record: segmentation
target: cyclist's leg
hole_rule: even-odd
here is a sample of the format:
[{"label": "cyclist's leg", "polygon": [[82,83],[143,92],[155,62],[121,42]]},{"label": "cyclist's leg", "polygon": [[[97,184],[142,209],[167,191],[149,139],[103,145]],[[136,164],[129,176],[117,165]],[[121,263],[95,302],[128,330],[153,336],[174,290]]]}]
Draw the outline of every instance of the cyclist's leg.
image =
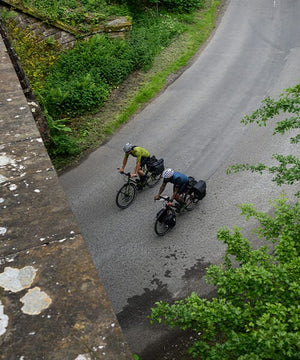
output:
[{"label": "cyclist's leg", "polygon": [[[187,183],[183,183],[183,185],[182,183],[178,189],[177,194],[175,198],[177,201],[178,202],[182,205],[186,204],[185,203],[184,199],[185,193],[187,189]],[[175,187],[174,185],[174,189],[175,191]]]},{"label": "cyclist's leg", "polygon": [[175,199],[181,206],[182,204],[183,206],[184,202],[181,196],[181,191],[182,193],[181,189],[182,185],[178,187],[179,186],[174,185],[173,188],[173,190],[174,194],[176,190],[176,194]]},{"label": "cyclist's leg", "polygon": [[145,177],[145,172],[143,171],[147,162],[148,162],[149,158],[150,157],[142,157],[141,160],[140,166],[140,170],[138,172],[139,178],[140,176],[141,181],[146,181],[147,179]]}]

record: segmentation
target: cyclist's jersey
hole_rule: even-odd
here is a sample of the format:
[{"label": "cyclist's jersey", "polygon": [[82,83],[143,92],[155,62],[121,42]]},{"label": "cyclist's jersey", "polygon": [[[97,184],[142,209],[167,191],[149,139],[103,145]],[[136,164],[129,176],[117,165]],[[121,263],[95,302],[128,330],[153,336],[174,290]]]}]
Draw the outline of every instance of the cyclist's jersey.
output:
[{"label": "cyclist's jersey", "polygon": [[[130,154],[135,157],[137,158],[137,162],[141,162],[142,157],[144,157],[146,158],[150,157],[150,153],[145,149],[141,147],[135,146],[132,150]],[[128,159],[129,154],[125,154],[125,158],[126,156]]]},{"label": "cyclist's jersey", "polygon": [[174,172],[174,173],[171,179],[170,178],[170,182],[174,184],[174,186],[179,187],[187,185],[189,180],[187,176],[183,174],[178,172]]}]

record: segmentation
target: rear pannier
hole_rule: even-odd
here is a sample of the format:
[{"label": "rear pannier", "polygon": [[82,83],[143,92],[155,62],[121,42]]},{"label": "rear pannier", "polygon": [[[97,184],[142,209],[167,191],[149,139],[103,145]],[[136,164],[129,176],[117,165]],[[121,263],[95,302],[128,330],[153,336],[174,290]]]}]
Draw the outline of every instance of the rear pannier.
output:
[{"label": "rear pannier", "polygon": [[196,198],[200,200],[204,198],[206,194],[206,182],[203,180],[199,180],[194,186],[193,184],[193,188],[192,188],[196,197]]},{"label": "rear pannier", "polygon": [[164,170],[164,159],[162,159],[162,158],[158,160],[155,156],[152,156],[149,160],[147,164],[147,167],[149,171],[156,174],[156,175],[160,175]]},{"label": "rear pannier", "polygon": [[193,187],[197,182],[194,177],[190,176],[188,176],[189,181],[188,182],[188,188],[189,190],[193,188]]}]

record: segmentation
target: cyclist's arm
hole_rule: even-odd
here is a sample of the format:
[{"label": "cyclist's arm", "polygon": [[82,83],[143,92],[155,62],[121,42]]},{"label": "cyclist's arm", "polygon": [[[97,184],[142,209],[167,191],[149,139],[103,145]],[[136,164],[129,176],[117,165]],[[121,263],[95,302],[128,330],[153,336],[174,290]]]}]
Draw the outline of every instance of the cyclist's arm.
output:
[{"label": "cyclist's arm", "polygon": [[178,191],[179,187],[178,186],[174,186],[173,194],[170,199],[169,202],[171,202],[176,198]]},{"label": "cyclist's arm", "polygon": [[136,161],[135,173],[133,174],[132,175],[132,176],[136,176],[137,175],[140,168],[140,161]]},{"label": "cyclist's arm", "polygon": [[124,171],[124,169],[127,163],[128,157],[125,156],[123,160],[123,162],[122,166],[119,170],[120,172]]},{"label": "cyclist's arm", "polygon": [[155,196],[155,200],[158,200],[160,196],[163,192],[166,186],[166,183],[163,182],[159,190],[159,193]]}]

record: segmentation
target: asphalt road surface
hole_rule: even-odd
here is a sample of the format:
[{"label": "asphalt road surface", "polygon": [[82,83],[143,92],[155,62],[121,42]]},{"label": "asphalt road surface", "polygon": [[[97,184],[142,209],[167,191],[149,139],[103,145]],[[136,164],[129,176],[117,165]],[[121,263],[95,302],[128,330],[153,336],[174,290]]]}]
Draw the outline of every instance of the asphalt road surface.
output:
[{"label": "asphalt road surface", "polygon": [[[159,96],[114,135],[109,141],[94,152],[81,164],[60,177],[61,183],[65,190],[99,274],[133,352],[148,355],[169,332],[161,327],[150,326],[146,316],[155,301],[179,299],[194,290],[201,296],[211,296],[214,290],[204,282],[205,268],[211,264],[221,263],[225,246],[216,239],[217,229],[225,225],[231,228],[235,225],[243,227],[247,236],[254,224],[241,218],[237,204],[251,202],[264,212],[269,210],[268,200],[275,197],[283,190],[293,193],[288,187],[277,188],[269,176],[246,173],[226,175],[225,170],[230,164],[245,162],[256,163],[260,162],[271,163],[271,155],[275,153],[295,153],[295,146],[290,145],[288,136],[272,136],[272,127],[262,128],[240,125],[242,117],[258,107],[262,99],[269,95],[277,98],[283,89],[299,83],[300,67],[300,0],[231,0],[214,35],[189,68]],[[154,216],[163,204],[153,201],[159,186],[139,193],[134,204],[126,210],[119,209],[115,203],[116,193],[123,183],[123,179],[116,169],[122,165],[122,145],[129,141],[146,148],[158,157],[164,157],[166,166],[207,181],[207,195],[193,212],[178,216],[176,227],[162,239],[154,233]],[[127,169],[134,169],[133,159],[128,162]],[[167,186],[165,194],[171,194],[171,185]]]}]

